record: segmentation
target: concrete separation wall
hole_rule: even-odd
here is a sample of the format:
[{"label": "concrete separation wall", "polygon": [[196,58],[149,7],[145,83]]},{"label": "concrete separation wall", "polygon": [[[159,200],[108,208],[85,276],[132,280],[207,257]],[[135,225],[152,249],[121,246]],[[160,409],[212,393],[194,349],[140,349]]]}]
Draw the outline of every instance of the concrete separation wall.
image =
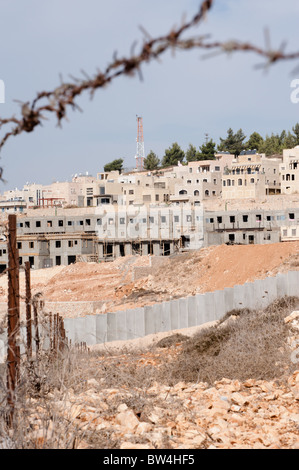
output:
[{"label": "concrete separation wall", "polygon": [[[137,339],[152,334],[197,326],[220,319],[224,314],[234,309],[246,308],[261,309],[273,302],[276,298],[286,296],[299,296],[299,271],[291,271],[285,274],[279,274],[275,277],[270,277],[230,288],[207,293],[155,304],[151,306],[101,314],[92,314],[95,310],[95,302],[82,302],[81,310],[77,307],[73,311],[79,312],[89,311],[87,315],[74,318],[65,318],[64,322],[67,337],[73,344],[84,342],[89,346],[113,341]],[[6,351],[6,332],[0,335],[0,362],[5,361]],[[46,304],[46,310],[63,314],[62,302],[50,303]],[[87,307],[93,310],[88,311]]]}]

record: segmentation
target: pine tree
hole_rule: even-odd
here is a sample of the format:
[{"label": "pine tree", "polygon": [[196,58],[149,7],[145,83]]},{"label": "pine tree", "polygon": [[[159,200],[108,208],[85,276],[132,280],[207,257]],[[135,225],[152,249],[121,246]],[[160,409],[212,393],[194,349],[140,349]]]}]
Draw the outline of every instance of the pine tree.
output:
[{"label": "pine tree", "polygon": [[173,166],[179,165],[178,164],[179,160],[181,162],[183,161],[185,156],[184,152],[178,144],[177,142],[176,142],[172,144],[172,146],[165,150],[165,154],[162,160],[162,167]]},{"label": "pine tree", "polygon": [[144,168],[151,171],[156,169],[158,168],[160,164],[160,160],[155,153],[151,150],[147,156],[144,160]]}]

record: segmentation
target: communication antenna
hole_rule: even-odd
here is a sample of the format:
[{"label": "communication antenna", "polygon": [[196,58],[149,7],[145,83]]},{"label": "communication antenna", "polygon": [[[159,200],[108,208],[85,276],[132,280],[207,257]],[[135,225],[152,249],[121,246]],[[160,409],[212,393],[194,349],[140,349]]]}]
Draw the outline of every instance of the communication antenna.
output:
[{"label": "communication antenna", "polygon": [[142,117],[136,115],[137,123],[137,150],[135,158],[136,160],[136,168],[139,172],[144,170],[144,163],[145,153],[144,148],[143,127],[143,121]]}]

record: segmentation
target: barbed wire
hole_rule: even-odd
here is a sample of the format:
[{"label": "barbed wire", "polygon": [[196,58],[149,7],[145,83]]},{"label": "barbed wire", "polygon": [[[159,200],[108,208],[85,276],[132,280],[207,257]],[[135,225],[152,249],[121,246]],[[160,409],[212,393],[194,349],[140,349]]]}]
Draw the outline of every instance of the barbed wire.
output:
[{"label": "barbed wire", "polygon": [[[133,43],[131,56],[118,58],[116,52],[113,56],[113,60],[106,68],[104,72],[98,70],[95,76],[91,79],[83,70],[84,79],[71,77],[73,83],[62,83],[52,91],[45,91],[39,92],[32,102],[21,103],[21,116],[18,118],[14,116],[4,119],[0,119],[0,129],[9,124],[16,124],[10,131],[6,133],[0,141],[0,151],[5,144],[9,137],[18,135],[24,132],[31,133],[46,118],[46,113],[55,113],[57,120],[57,125],[61,127],[61,121],[66,118],[67,108],[80,109],[75,99],[85,91],[89,91],[92,98],[97,89],[105,87],[118,77],[123,75],[134,76],[137,72],[142,79],[141,65],[152,60],[158,60],[162,54],[168,50],[187,50],[194,49],[213,50],[207,57],[214,54],[225,53],[230,54],[238,51],[255,53],[265,59],[264,67],[285,60],[293,60],[299,58],[299,52],[284,54],[284,43],[276,50],[271,48],[268,43],[264,49],[247,42],[241,42],[236,40],[223,42],[207,42],[209,35],[198,36],[182,40],[182,34],[197,25],[205,18],[207,13],[212,7],[214,0],[203,0],[198,11],[189,22],[185,22],[180,27],[172,29],[168,34],[153,39],[144,28],[140,27],[144,37],[142,46],[138,55],[133,53],[137,43]],[[47,100],[45,104],[38,105],[42,100]],[[0,168],[0,179],[3,172]]]}]

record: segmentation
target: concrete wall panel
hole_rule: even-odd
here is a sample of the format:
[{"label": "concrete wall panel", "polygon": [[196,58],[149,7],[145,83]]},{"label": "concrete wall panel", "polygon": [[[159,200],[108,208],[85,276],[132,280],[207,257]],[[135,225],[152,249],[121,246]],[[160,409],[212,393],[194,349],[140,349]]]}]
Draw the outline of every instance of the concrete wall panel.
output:
[{"label": "concrete wall panel", "polygon": [[299,296],[299,286],[298,288],[299,280],[299,271],[289,271],[287,274],[288,291],[288,295],[291,296]]},{"label": "concrete wall panel", "polygon": [[210,320],[206,319],[208,318],[205,300],[205,294],[198,294],[195,296],[196,300],[196,324],[199,325],[200,325]]},{"label": "concrete wall panel", "polygon": [[217,320],[223,317],[226,312],[225,306],[225,302],[224,291],[222,290],[217,290],[213,292],[214,296],[215,312],[215,314],[214,319]]},{"label": "concrete wall panel", "polygon": [[277,296],[279,297],[283,297],[287,295],[288,295],[288,283],[287,274],[278,273],[276,276],[276,280]]},{"label": "concrete wall panel", "polygon": [[171,324],[171,330],[174,330],[179,329],[179,302],[177,299],[170,302],[170,306]]},{"label": "concrete wall panel", "polygon": [[145,329],[145,335],[154,334],[156,329],[155,312],[157,311],[153,309],[153,306],[145,306],[144,309]]},{"label": "concrete wall panel", "polygon": [[205,316],[207,319],[206,321],[208,322],[216,320],[215,305],[215,300],[214,293],[212,292],[208,292],[204,294],[205,298],[205,307],[206,311],[205,312]]},{"label": "concrete wall panel", "polygon": [[96,344],[96,316],[94,315],[87,315],[85,318],[85,341],[87,345],[87,346]]},{"label": "concrete wall panel", "polygon": [[108,312],[107,315],[107,342],[114,341],[118,340],[117,333],[117,316],[115,312]]},{"label": "concrete wall panel", "polygon": [[170,331],[171,329],[171,321],[170,306],[170,302],[162,302],[164,303],[160,304],[161,308],[161,331],[163,332]]},{"label": "concrete wall panel", "polygon": [[197,325],[197,306],[196,297],[194,296],[189,296],[188,298],[187,296],[188,308],[188,327],[192,327]]},{"label": "concrete wall panel", "polygon": [[99,344],[107,342],[108,338],[108,325],[107,314],[100,314],[96,315],[96,344]]},{"label": "concrete wall panel", "polygon": [[127,339],[127,335],[126,316],[126,310],[122,311],[115,312],[116,314],[116,339],[119,340],[125,340]]},{"label": "concrete wall panel", "polygon": [[179,305],[179,329],[186,328],[188,327],[188,299],[186,298],[180,298],[182,299],[178,299]]}]

